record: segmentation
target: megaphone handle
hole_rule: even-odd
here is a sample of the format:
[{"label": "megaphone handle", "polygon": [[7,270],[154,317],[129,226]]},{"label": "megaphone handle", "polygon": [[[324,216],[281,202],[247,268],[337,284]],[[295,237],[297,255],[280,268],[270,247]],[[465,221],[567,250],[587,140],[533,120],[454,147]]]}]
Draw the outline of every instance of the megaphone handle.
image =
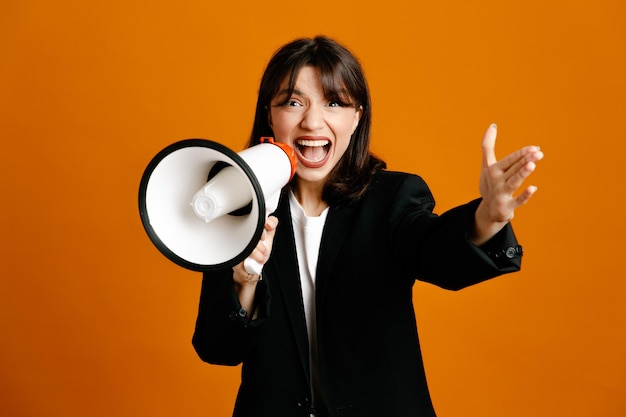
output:
[{"label": "megaphone handle", "polygon": [[263,267],[263,265],[251,258],[249,257],[244,260],[244,268],[247,272],[251,274],[260,275],[262,271]]}]

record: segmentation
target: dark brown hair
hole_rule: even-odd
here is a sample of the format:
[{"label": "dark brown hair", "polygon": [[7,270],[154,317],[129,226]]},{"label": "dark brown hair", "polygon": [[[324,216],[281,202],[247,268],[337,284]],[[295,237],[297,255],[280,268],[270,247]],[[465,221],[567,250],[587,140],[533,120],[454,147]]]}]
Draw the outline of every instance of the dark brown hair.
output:
[{"label": "dark brown hair", "polygon": [[349,50],[335,41],[323,36],[312,38],[303,38],[292,41],[275,52],[268,64],[262,78],[259,91],[254,122],[249,146],[257,144],[262,136],[273,136],[273,131],[269,124],[268,113],[270,103],[279,91],[282,81],[288,79],[288,98],[293,91],[299,71],[303,66],[311,66],[320,70],[324,95],[330,99],[343,99],[347,92],[357,108],[362,107],[362,114],[358,125],[351,138],[350,144],[342,158],[332,171],[323,191],[322,197],[328,204],[349,203],[358,200],[367,190],[375,173],[379,170],[385,168],[385,163],[370,152],[371,104],[369,89],[360,63]]}]

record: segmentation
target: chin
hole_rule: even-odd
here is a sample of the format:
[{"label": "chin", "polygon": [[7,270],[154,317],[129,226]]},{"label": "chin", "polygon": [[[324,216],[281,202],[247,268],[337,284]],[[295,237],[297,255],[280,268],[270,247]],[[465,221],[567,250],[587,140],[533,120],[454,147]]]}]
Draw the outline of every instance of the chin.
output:
[{"label": "chin", "polygon": [[326,182],[331,172],[324,170],[324,172],[316,171],[318,172],[311,172],[308,168],[307,172],[300,172],[296,171],[299,180],[304,182],[313,183]]}]

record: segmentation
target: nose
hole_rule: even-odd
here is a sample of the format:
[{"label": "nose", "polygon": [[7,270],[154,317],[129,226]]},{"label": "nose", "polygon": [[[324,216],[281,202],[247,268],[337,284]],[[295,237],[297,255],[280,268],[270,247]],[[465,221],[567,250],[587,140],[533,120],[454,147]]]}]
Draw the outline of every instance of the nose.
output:
[{"label": "nose", "polygon": [[323,110],[320,106],[308,106],[304,112],[302,117],[301,124],[302,128],[307,130],[314,131],[321,129],[325,125]]}]

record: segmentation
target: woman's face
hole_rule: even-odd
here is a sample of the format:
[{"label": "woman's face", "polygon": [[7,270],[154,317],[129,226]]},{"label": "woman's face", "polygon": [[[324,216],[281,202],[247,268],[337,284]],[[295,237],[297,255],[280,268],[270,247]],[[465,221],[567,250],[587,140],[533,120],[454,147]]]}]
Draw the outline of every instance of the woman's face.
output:
[{"label": "woman's face", "polygon": [[356,109],[353,103],[343,103],[332,101],[325,97],[322,87],[319,70],[310,66],[305,66],[299,71],[292,96],[288,97],[288,79],[284,80],[277,95],[272,100],[269,112],[269,122],[277,142],[288,144],[294,149],[298,159],[297,178],[299,183],[323,184],[348,147],[351,137],[357,126],[362,112],[360,108]]}]

